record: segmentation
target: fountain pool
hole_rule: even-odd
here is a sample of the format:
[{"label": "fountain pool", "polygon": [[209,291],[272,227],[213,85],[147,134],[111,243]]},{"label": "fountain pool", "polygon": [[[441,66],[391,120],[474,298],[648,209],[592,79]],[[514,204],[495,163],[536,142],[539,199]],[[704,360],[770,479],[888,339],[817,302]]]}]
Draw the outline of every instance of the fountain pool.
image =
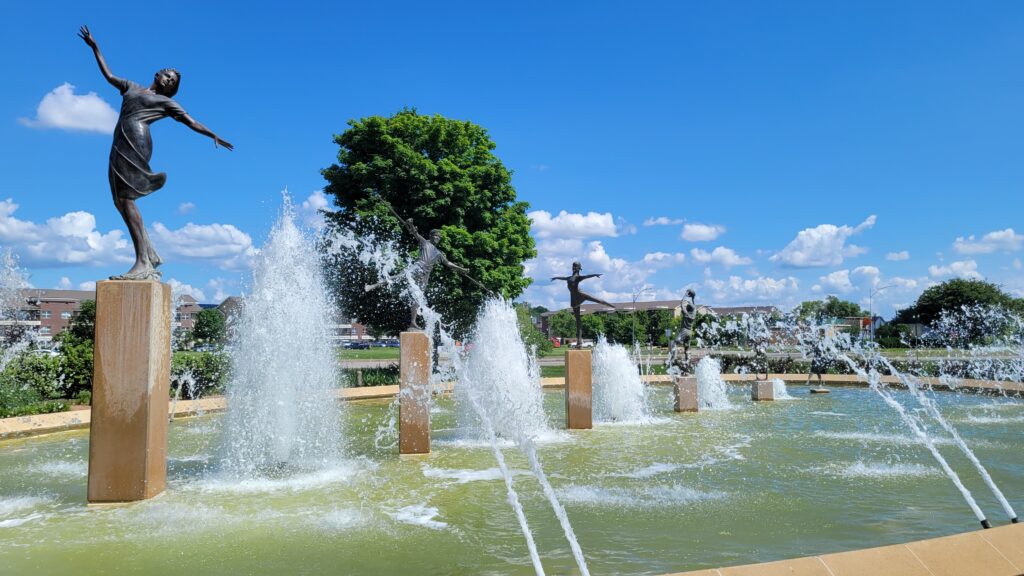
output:
[{"label": "fountain pool", "polygon": [[[388,401],[353,402],[336,412],[346,434],[343,458],[334,466],[266,478],[225,481],[219,470],[223,415],[175,421],[170,428],[168,491],[156,499],[122,507],[86,508],[85,500],[88,435],[85,430],[0,443],[0,574],[96,573],[141,574],[419,573],[533,574],[533,567],[489,444],[460,431],[454,397],[440,397],[433,412],[434,453],[418,459],[399,458],[391,448],[375,448],[374,435],[389,417]],[[751,403],[748,386],[728,386],[732,409],[686,414],[672,413],[670,387],[649,387],[649,423],[598,423],[593,430],[558,433],[537,445],[541,462],[569,516],[592,573],[651,574],[755,562],[910,541],[976,529],[976,520],[927,450],[912,440],[896,414],[867,388],[834,388],[832,394],[809,396],[805,386],[790,385],[791,402]],[[1019,448],[1024,426],[1024,402],[992,396],[939,393],[936,400],[1017,508],[1024,504],[1024,459]],[[547,573],[573,573],[577,568],[563,533],[522,452],[509,443],[503,450]],[[929,431],[995,524],[1004,523],[997,503],[969,463],[938,426]],[[564,428],[564,401],[561,392],[544,393],[544,413],[552,429]],[[912,405],[905,392],[893,392],[898,399]]]}]

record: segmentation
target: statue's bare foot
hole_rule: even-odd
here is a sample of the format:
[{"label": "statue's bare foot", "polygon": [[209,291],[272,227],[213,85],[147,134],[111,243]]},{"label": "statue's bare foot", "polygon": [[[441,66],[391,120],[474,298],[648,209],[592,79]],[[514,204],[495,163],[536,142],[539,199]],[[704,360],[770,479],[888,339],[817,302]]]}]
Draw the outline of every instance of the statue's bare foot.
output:
[{"label": "statue's bare foot", "polygon": [[132,269],[125,273],[120,275],[111,276],[110,280],[129,280],[133,281],[160,280],[162,273],[156,270],[149,265],[137,263]]},{"label": "statue's bare foot", "polygon": [[152,267],[155,268],[159,267],[162,263],[162,259],[152,246],[149,246],[147,252],[149,261]]}]

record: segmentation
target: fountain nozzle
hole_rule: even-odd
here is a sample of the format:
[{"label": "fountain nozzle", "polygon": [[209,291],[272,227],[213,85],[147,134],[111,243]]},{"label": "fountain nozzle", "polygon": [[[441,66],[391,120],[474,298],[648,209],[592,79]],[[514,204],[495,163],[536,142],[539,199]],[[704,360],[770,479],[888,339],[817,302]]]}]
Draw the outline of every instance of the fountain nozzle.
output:
[{"label": "fountain nozzle", "polygon": [[981,524],[984,529],[989,529],[992,527],[991,526],[990,522],[986,519],[981,519]]}]

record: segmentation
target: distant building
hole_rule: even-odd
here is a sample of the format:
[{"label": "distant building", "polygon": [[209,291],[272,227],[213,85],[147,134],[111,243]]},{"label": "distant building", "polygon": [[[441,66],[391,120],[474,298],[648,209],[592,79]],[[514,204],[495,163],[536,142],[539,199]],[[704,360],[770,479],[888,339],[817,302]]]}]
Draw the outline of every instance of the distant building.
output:
[{"label": "distant building", "polygon": [[[72,319],[78,314],[82,301],[95,300],[96,296],[95,291],[46,289],[31,288],[19,290],[17,320],[7,320],[0,322],[0,329],[5,331],[15,324],[27,328],[35,333],[38,340],[44,342],[52,341],[55,336],[69,329]],[[172,327],[190,330],[194,327],[196,316],[203,308],[191,295],[183,295],[178,300],[178,306],[174,315]]]}]

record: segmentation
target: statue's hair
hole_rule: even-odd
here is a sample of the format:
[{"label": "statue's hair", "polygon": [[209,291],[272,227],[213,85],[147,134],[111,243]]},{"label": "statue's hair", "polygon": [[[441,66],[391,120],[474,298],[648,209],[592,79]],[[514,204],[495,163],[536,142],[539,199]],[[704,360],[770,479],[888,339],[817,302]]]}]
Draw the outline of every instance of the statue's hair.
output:
[{"label": "statue's hair", "polygon": [[173,68],[164,68],[156,72],[156,76],[164,72],[170,72],[175,74],[177,81],[171,91],[167,96],[172,97],[176,94],[180,86],[181,78],[181,73],[177,70]]}]

